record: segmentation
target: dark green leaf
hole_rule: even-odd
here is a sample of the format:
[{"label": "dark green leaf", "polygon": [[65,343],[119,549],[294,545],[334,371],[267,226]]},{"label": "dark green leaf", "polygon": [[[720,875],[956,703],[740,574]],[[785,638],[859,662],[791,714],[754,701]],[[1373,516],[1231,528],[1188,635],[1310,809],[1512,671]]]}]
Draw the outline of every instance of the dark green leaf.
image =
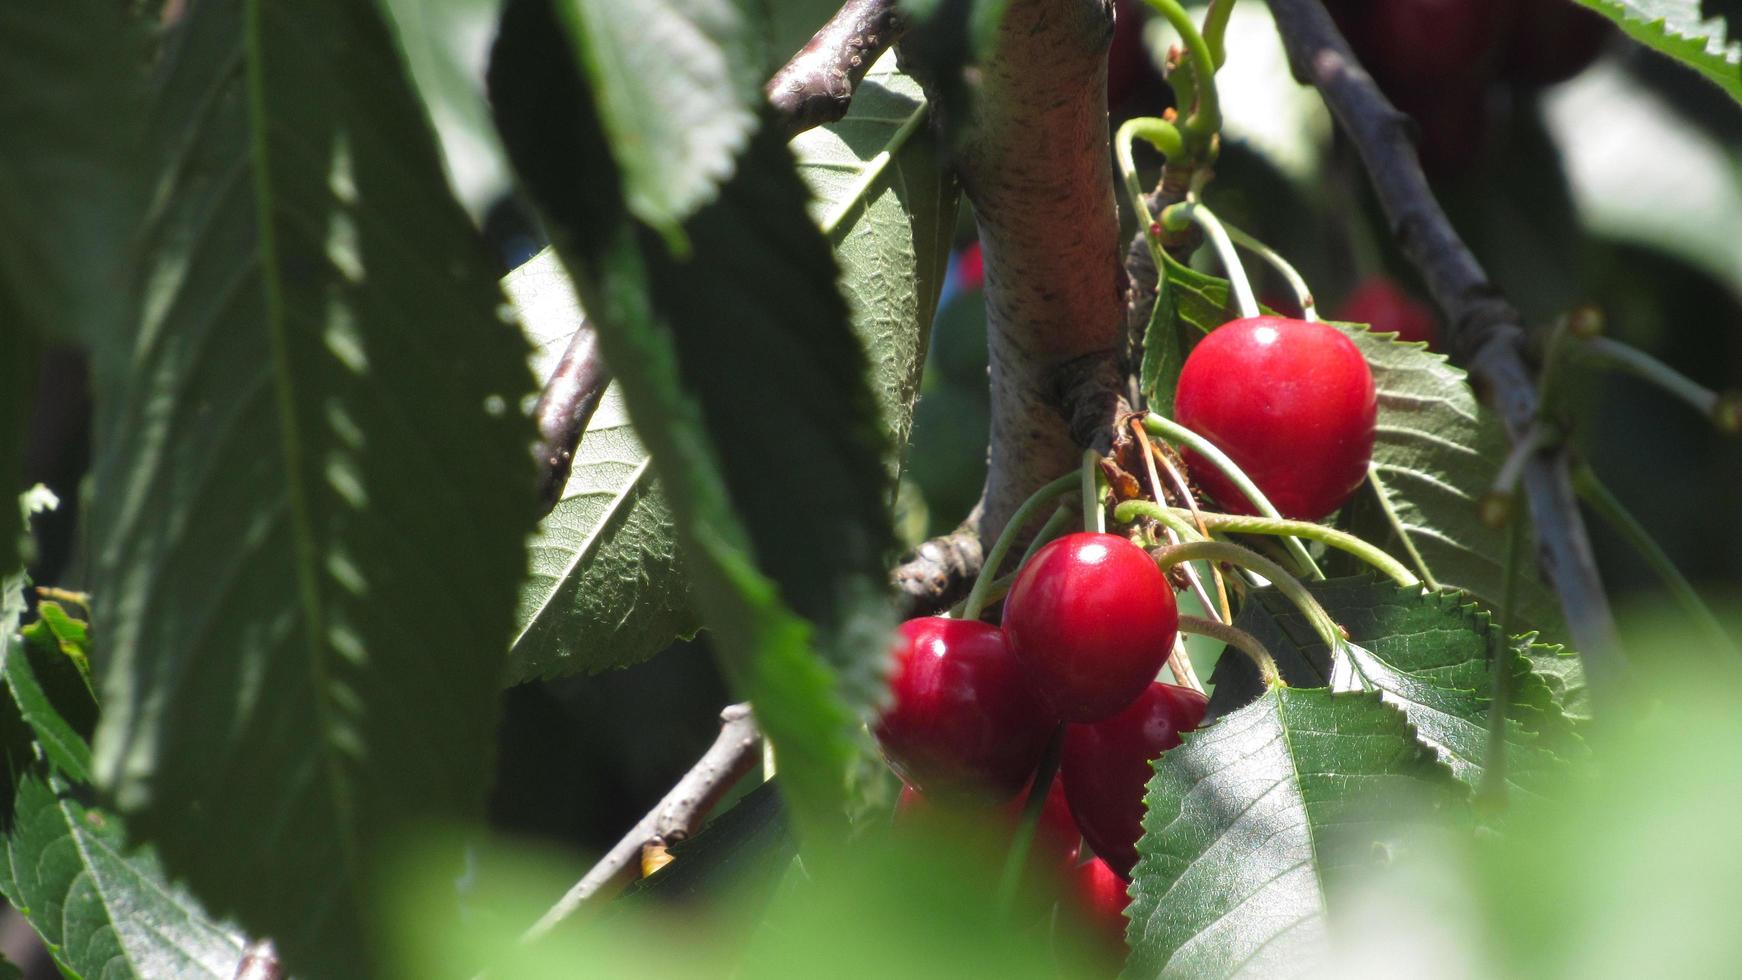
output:
[{"label": "dark green leaf", "polygon": [[1578,0],[1581,4],[1606,16],[1633,38],[1657,51],[1686,65],[1717,85],[1737,101],[1742,102],[1742,38],[1727,32],[1724,19],[1703,16],[1701,0]]},{"label": "dark green leaf", "polygon": [[451,186],[475,220],[481,221],[489,207],[511,190],[507,164],[488,112],[482,68],[503,0],[376,0],[388,25],[392,30],[415,89],[440,141]]},{"label": "dark green leaf", "polygon": [[[8,648],[3,671],[6,686],[25,724],[29,726],[46,759],[66,777],[77,783],[89,783],[91,758],[89,741],[97,720],[97,707],[83,664],[65,652],[46,623],[40,621],[23,630],[20,642]],[[55,607],[46,601],[39,606],[39,611]]]},{"label": "dark green leaf", "polygon": [[[1381,580],[1362,577],[1310,583],[1308,588],[1349,636],[1346,655],[1334,660],[1296,606],[1273,589],[1256,590],[1242,608],[1235,624],[1258,638],[1272,652],[1287,683],[1300,687],[1328,687],[1341,691],[1374,691],[1404,714],[1423,743],[1433,749],[1456,777],[1475,788],[1487,764],[1489,703],[1492,695],[1490,656],[1495,630],[1488,616],[1452,593],[1424,594]],[[1507,729],[1506,773],[1509,784],[1528,793],[1541,785],[1545,776],[1584,751],[1546,685],[1516,651],[1510,651],[1513,694]],[[1260,692],[1255,672],[1239,657],[1224,657],[1218,666],[1212,715],[1219,715]]]},{"label": "dark green leaf", "polygon": [[717,198],[683,224],[684,254],[671,252],[671,237],[632,218],[616,171],[599,151],[607,140],[590,92],[549,43],[549,11],[533,1],[511,3],[491,69],[492,96],[510,154],[548,219],[589,315],[599,322],[602,344],[673,507],[702,617],[717,634],[725,668],[779,752],[782,781],[801,829],[839,820],[854,724],[841,692],[861,707],[876,691],[887,642],[886,565],[891,540],[877,408],[827,243],[804,212],[808,195],[777,132],[760,130]]},{"label": "dark green leaf", "polygon": [[166,49],[150,131],[160,193],[142,242],[146,266],[138,331],[109,340],[94,389],[101,395],[91,530],[104,639],[98,666],[104,710],[95,747],[97,778],[141,838],[216,911],[275,939],[294,972],[368,974],[362,901],[378,860],[408,823],[467,819],[482,813],[504,650],[534,511],[530,423],[516,409],[530,389],[524,340],[502,320],[494,264],[447,191],[433,142],[374,6],[333,0],[194,4]]},{"label": "dark green leaf", "polygon": [[[16,357],[11,341],[28,325],[40,335],[88,340],[103,335],[125,314],[129,247],[144,201],[136,153],[146,82],[147,38],[143,23],[121,5],[103,0],[74,0],[51,4],[28,0],[0,0],[0,163],[0,334],[8,362]],[[35,371],[32,358],[5,371]],[[0,376],[0,384],[10,388],[15,379]],[[0,489],[8,498],[15,490],[9,483]],[[8,518],[0,517],[0,534],[5,534]]]},{"label": "dark green leaf", "polygon": [[[1478,517],[1478,501],[1492,486],[1508,446],[1494,413],[1478,403],[1463,372],[1420,344],[1401,343],[1357,326],[1340,325],[1362,351],[1372,370],[1379,401],[1378,426],[1367,488],[1351,506],[1351,531],[1383,546],[1416,571],[1431,588],[1461,589],[1491,608],[1499,606],[1509,532],[1486,525]],[[1528,555],[1524,555],[1517,610],[1522,622],[1555,638],[1564,632],[1559,605]]]},{"label": "dark green leaf", "polygon": [[1515,639],[1523,655],[1528,659],[1532,670],[1546,686],[1564,716],[1575,722],[1589,721],[1592,717],[1582,659],[1578,654],[1559,645],[1535,642],[1533,635]]},{"label": "dark green leaf", "polygon": [[1467,794],[1416,740],[1404,718],[1374,695],[1278,688],[1194,734],[1161,757],[1149,785],[1139,863],[1133,874],[1126,978],[1310,974],[1328,939],[1327,911],[1349,881],[1382,865],[1391,853],[1417,845],[1420,835],[1460,829],[1467,814]]},{"label": "dark green leaf", "polygon": [[[0,348],[8,352],[0,361],[0,584],[24,569],[29,562],[30,547],[25,524],[25,505],[20,496],[23,489],[26,442],[31,430],[38,363],[36,338],[8,305],[7,284],[0,280]],[[6,235],[5,226],[0,224],[0,239]]]},{"label": "dark green leaf", "polygon": [[620,171],[621,191],[630,213],[661,233],[679,237],[683,221],[716,195],[720,184],[729,178],[758,124],[756,113],[765,79],[762,22],[745,0],[649,0],[643,3],[623,3],[618,0],[554,0],[558,18],[572,46],[571,62],[580,66],[587,89],[595,95],[599,126]]},{"label": "dark green leaf", "polygon": [[[561,499],[542,521],[530,544],[530,573],[523,582],[508,670],[510,682],[629,666],[655,655],[677,637],[693,635],[700,624],[691,608],[689,582],[676,541],[676,527],[644,446],[632,427],[618,385],[608,388],[581,440]],[[572,286],[555,253],[547,250],[510,273],[503,281],[535,350],[533,377],[547,378],[583,317]]]},{"label": "dark green leaf", "polygon": [[59,965],[74,976],[132,978],[232,978],[245,943],[238,932],[212,922],[194,898],[168,880],[150,852],[129,849],[113,816],[92,805],[85,790],[73,788],[59,777],[32,773],[21,781],[0,860],[0,890],[41,935]]},{"label": "dark green leaf", "polygon": [[873,386],[890,434],[891,472],[898,468],[909,438],[930,329],[949,256],[957,202],[956,183],[941,163],[926,118],[926,107],[917,83],[898,71],[892,52],[872,67],[856,90],[849,114],[840,121],[803,133],[792,142],[800,173],[815,195],[809,211],[829,236],[841,269],[841,283],[851,307],[853,325],[870,359]]},{"label": "dark green leaf", "polygon": [[1196,271],[1164,254],[1164,271],[1157,299],[1145,330],[1139,387],[1151,409],[1165,415],[1171,415],[1178,376],[1186,354],[1196,338],[1227,321],[1228,284],[1226,280]]}]

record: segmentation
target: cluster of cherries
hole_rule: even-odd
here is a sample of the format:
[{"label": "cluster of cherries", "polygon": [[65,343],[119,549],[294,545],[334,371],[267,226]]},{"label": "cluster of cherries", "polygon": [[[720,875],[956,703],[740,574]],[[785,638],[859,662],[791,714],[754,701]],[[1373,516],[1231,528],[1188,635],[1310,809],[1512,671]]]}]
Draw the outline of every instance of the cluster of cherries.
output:
[{"label": "cluster of cherries", "polygon": [[1420,152],[1431,174],[1451,176],[1467,169],[1481,151],[1497,86],[1531,89],[1568,79],[1592,62],[1612,30],[1607,20],[1569,0],[1328,0],[1327,5],[1359,58],[1399,108],[1413,115],[1421,129]]},{"label": "cluster of cherries", "polygon": [[[1058,771],[1036,830],[1032,865],[1078,901],[1081,916],[1122,950],[1127,879],[1136,862],[1144,793],[1152,761],[1202,720],[1207,700],[1194,690],[1154,681],[1173,648],[1178,618],[1172,589],[1152,558],[1125,538],[1085,531],[1043,545],[1020,569],[1004,602],[1001,627],[976,620],[927,617],[908,621],[900,627],[890,701],[875,730],[886,757],[905,784],[897,825],[933,800],[994,804],[1021,799],[1060,723],[1066,723]],[[1079,835],[1096,856],[1080,862]]]},{"label": "cluster of cherries", "polygon": [[[925,617],[907,621],[899,630],[889,703],[875,730],[886,758],[905,783],[896,823],[915,821],[937,801],[988,804],[1012,825],[1054,735],[1064,725],[1057,772],[1036,826],[1031,864],[1076,901],[1082,917],[1122,953],[1128,880],[1137,860],[1145,791],[1154,761],[1203,720],[1207,701],[1198,691],[1154,680],[1173,649],[1179,620],[1173,589],[1153,558],[1125,537],[1084,531],[1043,544],[1020,568],[1004,601],[1000,626],[968,618]],[[1253,317],[1228,322],[1199,341],[1183,367],[1176,398],[1178,421],[1203,435],[1234,460],[1286,517],[1314,520],[1340,507],[1365,477],[1374,437],[1376,402],[1373,379],[1355,344],[1330,325],[1279,317]],[[1214,466],[1185,454],[1200,487],[1229,511],[1250,512],[1246,499]]]}]

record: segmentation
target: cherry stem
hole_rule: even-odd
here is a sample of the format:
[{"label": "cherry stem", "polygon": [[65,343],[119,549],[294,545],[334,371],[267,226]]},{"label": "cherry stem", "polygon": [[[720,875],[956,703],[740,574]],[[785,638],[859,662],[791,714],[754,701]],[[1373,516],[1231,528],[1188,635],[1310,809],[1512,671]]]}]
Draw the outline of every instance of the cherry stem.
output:
[{"label": "cherry stem", "polygon": [[[1184,633],[1176,633],[1174,647],[1167,660],[1167,665],[1177,685],[1186,687],[1200,694],[1206,693],[1202,684],[1196,673],[1184,641]],[[1209,621],[1219,623],[1219,620],[1210,619]]]},{"label": "cherry stem", "polygon": [[1715,644],[1732,655],[1742,657],[1742,652],[1674,563],[1650,534],[1600,480],[1588,465],[1582,463],[1573,469],[1571,477],[1575,493],[1613,528],[1640,556],[1659,578],[1685,614],[1703,630]]},{"label": "cherry stem", "polygon": [[1163,212],[1162,221],[1170,225],[1177,220],[1194,222],[1201,228],[1217,254],[1231,285],[1239,314],[1243,319],[1259,316],[1261,312],[1249,281],[1227,230],[1209,208],[1196,199],[1195,194],[1182,203],[1171,206]]},{"label": "cherry stem", "polygon": [[[1270,501],[1229,457],[1206,439],[1172,420],[1151,411],[1144,418],[1144,426],[1150,433],[1185,445],[1209,461],[1241,491],[1252,505],[1264,516],[1276,520],[1284,520]],[[1283,537],[1284,545],[1299,564],[1313,579],[1324,579],[1324,575],[1296,537]]]},{"label": "cherry stem", "polygon": [[1066,730],[1065,722],[1059,722],[1036,768],[1024,806],[1002,870],[996,901],[999,919],[1007,920],[1011,915],[1016,895],[1027,864],[1037,826],[1058,771]]},{"label": "cherry stem", "polygon": [[[1164,499],[1158,469],[1165,470],[1172,487],[1194,518],[1194,525],[1202,537],[1207,535],[1207,531],[1198,520],[1199,509],[1186,480],[1172,461],[1155,449],[1140,418],[1133,417],[1129,423],[1142,447],[1154,497],[1158,502]],[[1213,605],[1200,577],[1189,564],[1182,567],[1190,584],[1202,602],[1205,612],[1226,622],[1233,618],[1228,600],[1226,587],[1219,569],[1213,562],[1207,564],[1216,587],[1219,606]],[[1176,544],[1179,539],[1177,532],[1173,534]]]},{"label": "cherry stem", "polygon": [[[1206,512],[1200,512],[1196,515],[1208,529],[1234,533],[1244,533],[1274,536],[1297,536],[1317,541],[1355,556],[1405,587],[1419,587],[1421,583],[1418,577],[1399,561],[1375,546],[1354,535],[1311,522]],[[1128,522],[1140,516],[1147,516],[1168,523],[1162,512],[1171,512],[1168,516],[1183,522],[1188,512],[1177,508],[1165,508],[1146,500],[1127,500],[1114,507],[1115,521]]]},{"label": "cherry stem", "polygon": [[1071,521],[1074,516],[1072,509],[1061,505],[1053,513],[1031,541],[1018,563],[1019,569],[1041,547],[1058,536]]},{"label": "cherry stem", "polygon": [[1094,450],[1085,450],[1080,472],[1084,530],[1105,533],[1105,510],[1102,504],[1102,489],[1100,479],[1099,456]]},{"label": "cherry stem", "polygon": [[1073,473],[1061,477],[1041,487],[1020,506],[1001,531],[992,548],[988,553],[963,608],[962,619],[977,620],[990,600],[989,591],[996,578],[997,571],[1020,535],[1022,529],[1040,509],[1052,500],[1076,488],[1078,484],[1078,475]]},{"label": "cherry stem", "polygon": [[1246,548],[1225,541],[1195,541],[1154,549],[1151,553],[1163,570],[1183,561],[1198,560],[1224,561],[1247,569],[1263,577],[1299,608],[1330,651],[1334,653],[1345,643],[1341,630],[1325,610],[1298,580],[1277,563]]},{"label": "cherry stem", "polygon": [[1254,663],[1266,688],[1282,687],[1287,686],[1281,677],[1273,657],[1260,641],[1249,633],[1233,626],[1202,617],[1181,615],[1178,621],[1178,628],[1182,632],[1206,636],[1220,641],[1241,651]]},{"label": "cherry stem", "polygon": [[1503,527],[1512,519],[1513,501],[1525,466],[1530,457],[1558,441],[1558,427],[1540,417],[1519,441],[1513,445],[1504,460],[1489,491],[1478,502],[1478,517],[1489,527]]},{"label": "cherry stem", "polygon": [[1235,0],[1210,0],[1206,13],[1202,33],[1206,43],[1212,54],[1215,66],[1218,70],[1226,61],[1225,34]]},{"label": "cherry stem", "polygon": [[1116,132],[1114,143],[1118,164],[1126,191],[1143,233],[1151,258],[1159,274],[1165,274],[1164,252],[1155,234],[1155,224],[1138,175],[1132,152],[1133,141],[1140,136],[1172,162],[1183,157],[1183,141],[1177,128],[1167,121],[1153,117],[1135,117],[1122,124]]},{"label": "cherry stem", "polygon": [[1193,142],[1200,142],[1207,145],[1221,127],[1218,96],[1214,79],[1216,61],[1208,44],[1188,14],[1176,0],[1147,0],[1150,6],[1168,20],[1179,34],[1188,54],[1197,103],[1184,124],[1185,135]]},{"label": "cherry stem", "polygon": [[1605,336],[1592,336],[1582,340],[1580,347],[1582,353],[1648,381],[1683,401],[1705,416],[1727,434],[1737,434],[1742,428],[1742,393],[1732,392],[1719,393],[1702,385],[1649,354],[1629,345]]},{"label": "cherry stem", "polygon": [[1320,322],[1312,292],[1298,270],[1279,253],[1251,235],[1230,224],[1223,223],[1225,230],[1234,243],[1254,253],[1278,272],[1288,284],[1302,310],[1302,319],[1307,322]]}]

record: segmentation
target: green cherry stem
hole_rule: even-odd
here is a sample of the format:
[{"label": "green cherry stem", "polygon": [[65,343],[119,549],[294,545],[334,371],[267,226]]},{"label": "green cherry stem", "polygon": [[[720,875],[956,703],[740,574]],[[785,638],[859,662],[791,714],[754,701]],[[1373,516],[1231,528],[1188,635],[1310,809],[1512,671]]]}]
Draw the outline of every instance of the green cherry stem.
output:
[{"label": "green cherry stem", "polygon": [[1164,253],[1154,233],[1155,222],[1148,205],[1135,164],[1132,150],[1135,139],[1141,136],[1171,161],[1183,157],[1183,140],[1177,128],[1167,121],[1152,117],[1137,117],[1122,123],[1115,136],[1115,151],[1125,189],[1143,232],[1155,269],[1165,269]]},{"label": "green cherry stem", "polygon": [[1498,623],[1491,660],[1490,701],[1488,716],[1488,744],[1483,775],[1476,796],[1491,810],[1503,809],[1506,798],[1506,739],[1505,725],[1512,695],[1511,639],[1523,535],[1523,522],[1514,522],[1508,533]]},{"label": "green cherry stem", "polygon": [[1254,663],[1266,688],[1287,686],[1281,677],[1273,657],[1260,641],[1249,633],[1234,627],[1208,618],[1186,615],[1180,615],[1177,623],[1180,631],[1209,637],[1220,641],[1241,651]]},{"label": "green cherry stem", "polygon": [[1225,35],[1235,0],[1210,0],[1205,16],[1202,34],[1214,60],[1214,65],[1218,70],[1226,61]]},{"label": "green cherry stem", "polygon": [[1191,63],[1190,67],[1195,86],[1196,105],[1185,121],[1185,132],[1189,141],[1206,143],[1220,130],[1221,122],[1218,97],[1214,79],[1216,61],[1205,39],[1182,6],[1175,0],[1147,0],[1151,8],[1163,15],[1180,35]]},{"label": "green cherry stem", "polygon": [[1660,579],[1674,600],[1691,620],[1698,624],[1716,645],[1735,656],[1742,657],[1742,652],[1671,559],[1651,535],[1600,480],[1586,463],[1573,468],[1571,476],[1575,493],[1604,519],[1633,548]]},{"label": "green cherry stem", "polygon": [[1742,432],[1742,392],[1716,392],[1698,383],[1656,358],[1634,347],[1604,336],[1583,338],[1578,348],[1583,354],[1644,379],[1676,397],[1706,416],[1725,433],[1733,435]]},{"label": "green cherry stem", "polygon": [[1298,270],[1280,254],[1258,239],[1230,224],[1223,223],[1229,237],[1235,244],[1248,250],[1258,256],[1280,274],[1288,284],[1302,310],[1302,319],[1308,322],[1319,322],[1312,292]]},{"label": "green cherry stem", "polygon": [[1018,563],[1019,569],[1041,547],[1060,535],[1074,518],[1073,508],[1060,505],[1053,513],[1031,541]]},{"label": "green cherry stem", "polygon": [[1083,511],[1083,526],[1085,530],[1100,532],[1105,532],[1105,510],[1102,504],[1102,489],[1098,455],[1092,450],[1084,450],[1080,473],[1081,491]]},{"label": "green cherry stem", "polygon": [[992,548],[986,555],[982,568],[963,607],[962,619],[978,619],[990,601],[989,592],[996,578],[997,571],[1024,527],[1040,509],[1055,498],[1069,492],[1078,486],[1078,475],[1073,473],[1061,477],[1041,487],[1020,506],[1002,530]]},{"label": "green cherry stem", "polygon": [[1181,561],[1201,560],[1224,561],[1244,568],[1265,578],[1300,609],[1329,650],[1334,652],[1345,642],[1341,630],[1324,609],[1299,581],[1279,564],[1246,548],[1225,541],[1195,541],[1153,549],[1151,553],[1164,571]]},{"label": "green cherry stem", "polygon": [[1041,814],[1058,770],[1067,726],[1061,722],[1056,728],[1040,760],[1030,786],[1015,833],[1005,859],[996,898],[996,907],[1001,921],[1010,917]]},{"label": "green cherry stem", "polygon": [[[1419,587],[1421,583],[1418,577],[1399,561],[1375,546],[1354,535],[1312,522],[1216,513],[1201,511],[1198,515],[1207,529],[1236,533],[1302,537],[1348,553],[1375,568],[1405,587]],[[1187,522],[1190,513],[1182,509],[1166,508],[1147,500],[1127,500],[1114,507],[1115,521],[1127,522],[1139,516],[1152,517],[1172,528]],[[1169,511],[1176,524],[1161,516],[1162,511]]]},{"label": "green cherry stem", "polygon": [[[1273,520],[1284,520],[1277,509],[1226,454],[1203,437],[1179,424],[1152,411],[1144,417],[1144,426],[1148,432],[1187,446],[1206,459],[1232,481],[1262,515]],[[1289,536],[1283,539],[1285,545],[1298,563],[1314,579],[1324,579],[1324,575],[1296,537]]]},{"label": "green cherry stem", "polygon": [[1246,318],[1258,316],[1261,312],[1248,278],[1227,230],[1211,210],[1193,196],[1184,202],[1171,206],[1163,212],[1162,221],[1170,226],[1180,220],[1196,223],[1202,230],[1216,252],[1230,282],[1240,316]]}]

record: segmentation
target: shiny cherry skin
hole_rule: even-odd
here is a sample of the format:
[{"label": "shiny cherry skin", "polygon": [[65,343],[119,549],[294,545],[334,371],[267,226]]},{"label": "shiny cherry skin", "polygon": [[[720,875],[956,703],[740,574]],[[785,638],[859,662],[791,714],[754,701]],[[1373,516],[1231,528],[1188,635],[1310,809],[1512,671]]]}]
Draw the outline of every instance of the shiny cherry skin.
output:
[{"label": "shiny cherry skin", "polygon": [[1012,651],[1025,667],[1035,691],[1047,701],[1056,717],[1070,721],[1096,721],[1116,714],[1144,691],[1171,652],[1179,620],[1172,588],[1149,555],[1122,537],[1110,534],[1087,532],[1067,535],[1041,547],[1018,572],[1004,603],[1002,625]]},{"label": "shiny cherry skin", "polygon": [[[995,821],[998,832],[995,856],[1001,856],[1008,848],[1026,801],[1026,790],[1007,802],[992,803],[982,799],[948,798],[940,805],[912,784],[904,784],[894,811],[893,826],[896,831],[930,834],[953,825],[959,830],[981,828]],[[1031,867],[1063,881],[1068,879],[1078,862],[1081,836],[1069,808],[1061,780],[1054,779],[1036,828],[1030,854]]]},{"label": "shiny cherry skin", "polygon": [[1349,293],[1333,315],[1333,319],[1346,322],[1368,324],[1374,332],[1397,334],[1398,341],[1427,343],[1432,348],[1438,341],[1437,323],[1432,311],[1385,277],[1375,276],[1362,281]]},{"label": "shiny cherry skin", "polygon": [[[1176,388],[1176,421],[1208,439],[1236,463],[1285,517],[1315,521],[1339,508],[1365,480],[1375,435],[1377,400],[1371,372],[1352,340],[1329,325],[1277,317],[1255,317],[1232,321],[1212,331],[1188,354]],[[1187,449],[1183,455],[1197,483],[1224,508],[1242,514],[1256,513],[1241,491],[1208,461]]]},{"label": "shiny cherry skin", "polygon": [[1060,769],[1072,814],[1090,847],[1119,874],[1128,876],[1138,860],[1136,845],[1141,833],[1144,791],[1153,771],[1151,763],[1165,751],[1180,744],[1180,733],[1196,728],[1202,721],[1208,702],[1203,695],[1187,688],[1155,682],[1128,708],[1109,719],[1092,725],[1072,725],[1067,728]]},{"label": "shiny cherry skin", "polygon": [[1130,903],[1129,881],[1120,875],[1103,859],[1096,857],[1073,868],[1071,879],[1071,890],[1078,919],[1109,957],[1122,963],[1127,953],[1126,936],[1127,918],[1125,912]]},{"label": "shiny cherry skin", "polygon": [[927,617],[907,621],[899,629],[889,701],[874,730],[888,762],[906,782],[936,793],[986,793],[1005,800],[1019,791],[1032,775],[1056,722],[1031,689],[1001,630],[983,622]]}]

